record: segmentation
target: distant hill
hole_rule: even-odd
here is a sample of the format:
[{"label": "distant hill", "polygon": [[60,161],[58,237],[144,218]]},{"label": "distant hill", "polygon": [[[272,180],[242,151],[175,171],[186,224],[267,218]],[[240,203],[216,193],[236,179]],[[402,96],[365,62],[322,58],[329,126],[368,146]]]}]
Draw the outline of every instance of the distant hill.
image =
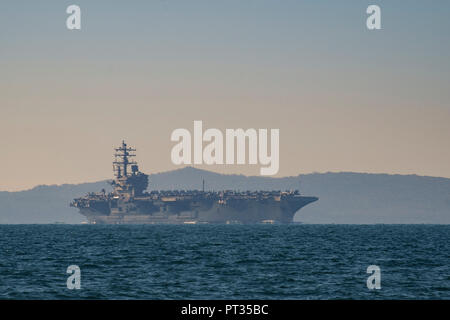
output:
[{"label": "distant hill", "polygon": [[[450,224],[450,179],[409,175],[365,174],[367,173],[315,173],[292,177],[276,178],[255,176],[251,177],[240,175],[225,175],[189,167],[182,169],[150,175],[150,190],[185,189],[201,189],[203,178],[206,183],[206,189],[211,190],[233,189],[242,190],[278,190],[299,189],[304,195],[319,196],[319,201],[305,207],[296,214],[294,220],[306,223],[347,223],[351,224],[394,223],[417,223]],[[56,222],[79,223],[85,220],[76,210],[67,205],[74,198],[93,191],[99,191],[103,188],[111,190],[105,180],[99,182],[74,185],[67,184],[58,186],[38,186],[30,190],[17,192],[0,192],[0,223],[52,223]]]}]

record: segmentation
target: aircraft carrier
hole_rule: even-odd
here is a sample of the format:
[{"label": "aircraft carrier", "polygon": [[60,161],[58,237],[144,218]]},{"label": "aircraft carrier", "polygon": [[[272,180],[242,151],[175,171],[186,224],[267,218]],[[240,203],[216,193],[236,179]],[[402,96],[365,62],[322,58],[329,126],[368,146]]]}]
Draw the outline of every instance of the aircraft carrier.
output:
[{"label": "aircraft carrier", "polygon": [[300,195],[299,191],[253,191],[241,192],[228,190],[220,191],[204,191],[204,181],[202,190],[176,191],[154,191],[146,192],[148,185],[148,175],[140,172],[137,163],[133,159],[136,149],[130,147],[123,141],[121,146],[115,149],[115,160],[113,164],[115,179],[109,182],[114,190],[108,194],[103,190],[97,193],[90,193],[71,202],[70,206],[78,208],[81,214],[85,215],[89,224],[186,224],[209,223],[238,224],[271,223],[292,223],[295,213],[300,209],[308,204],[318,200],[318,197],[308,197]]}]

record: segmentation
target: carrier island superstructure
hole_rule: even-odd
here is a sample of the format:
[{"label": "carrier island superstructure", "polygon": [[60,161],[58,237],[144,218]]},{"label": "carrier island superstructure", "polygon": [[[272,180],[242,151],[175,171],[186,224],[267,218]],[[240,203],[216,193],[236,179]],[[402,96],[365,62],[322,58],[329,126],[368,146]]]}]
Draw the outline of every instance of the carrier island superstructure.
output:
[{"label": "carrier island superstructure", "polygon": [[309,197],[300,195],[299,191],[251,191],[241,192],[229,190],[217,191],[196,190],[182,191],[146,191],[149,180],[147,175],[139,171],[138,165],[133,159],[136,149],[130,147],[123,141],[121,146],[115,149],[115,160],[113,164],[115,179],[109,182],[114,190],[108,192],[90,193],[71,202],[70,206],[78,208],[81,214],[85,216],[90,224],[185,224],[208,223],[248,224],[255,223],[291,223],[296,212],[308,204],[318,200],[318,197]]}]

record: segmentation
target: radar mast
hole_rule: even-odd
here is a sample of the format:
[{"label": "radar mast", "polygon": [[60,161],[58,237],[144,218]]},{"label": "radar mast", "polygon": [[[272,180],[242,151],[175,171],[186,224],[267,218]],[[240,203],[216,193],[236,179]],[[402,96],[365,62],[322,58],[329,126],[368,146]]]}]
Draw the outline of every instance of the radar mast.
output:
[{"label": "radar mast", "polygon": [[132,165],[132,172],[134,173],[137,168],[137,162],[128,159],[137,156],[133,153],[137,150],[126,145],[125,141],[122,141],[122,145],[118,148],[115,148],[116,153],[114,154],[115,158],[113,165],[114,174],[116,178],[127,177],[129,174],[128,166]]}]

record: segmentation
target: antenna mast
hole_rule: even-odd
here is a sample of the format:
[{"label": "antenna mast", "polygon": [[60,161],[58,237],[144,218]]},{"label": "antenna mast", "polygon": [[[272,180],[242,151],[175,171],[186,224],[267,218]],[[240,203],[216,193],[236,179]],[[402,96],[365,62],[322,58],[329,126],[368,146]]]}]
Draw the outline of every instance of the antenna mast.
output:
[{"label": "antenna mast", "polygon": [[113,167],[114,173],[117,178],[126,177],[128,176],[128,166],[130,165],[134,165],[138,164],[134,161],[130,161],[129,158],[137,156],[133,153],[137,150],[128,146],[127,148],[127,144],[123,141],[122,142],[122,146],[118,148],[115,148],[116,153],[114,154],[115,158],[115,160],[113,163]]}]

